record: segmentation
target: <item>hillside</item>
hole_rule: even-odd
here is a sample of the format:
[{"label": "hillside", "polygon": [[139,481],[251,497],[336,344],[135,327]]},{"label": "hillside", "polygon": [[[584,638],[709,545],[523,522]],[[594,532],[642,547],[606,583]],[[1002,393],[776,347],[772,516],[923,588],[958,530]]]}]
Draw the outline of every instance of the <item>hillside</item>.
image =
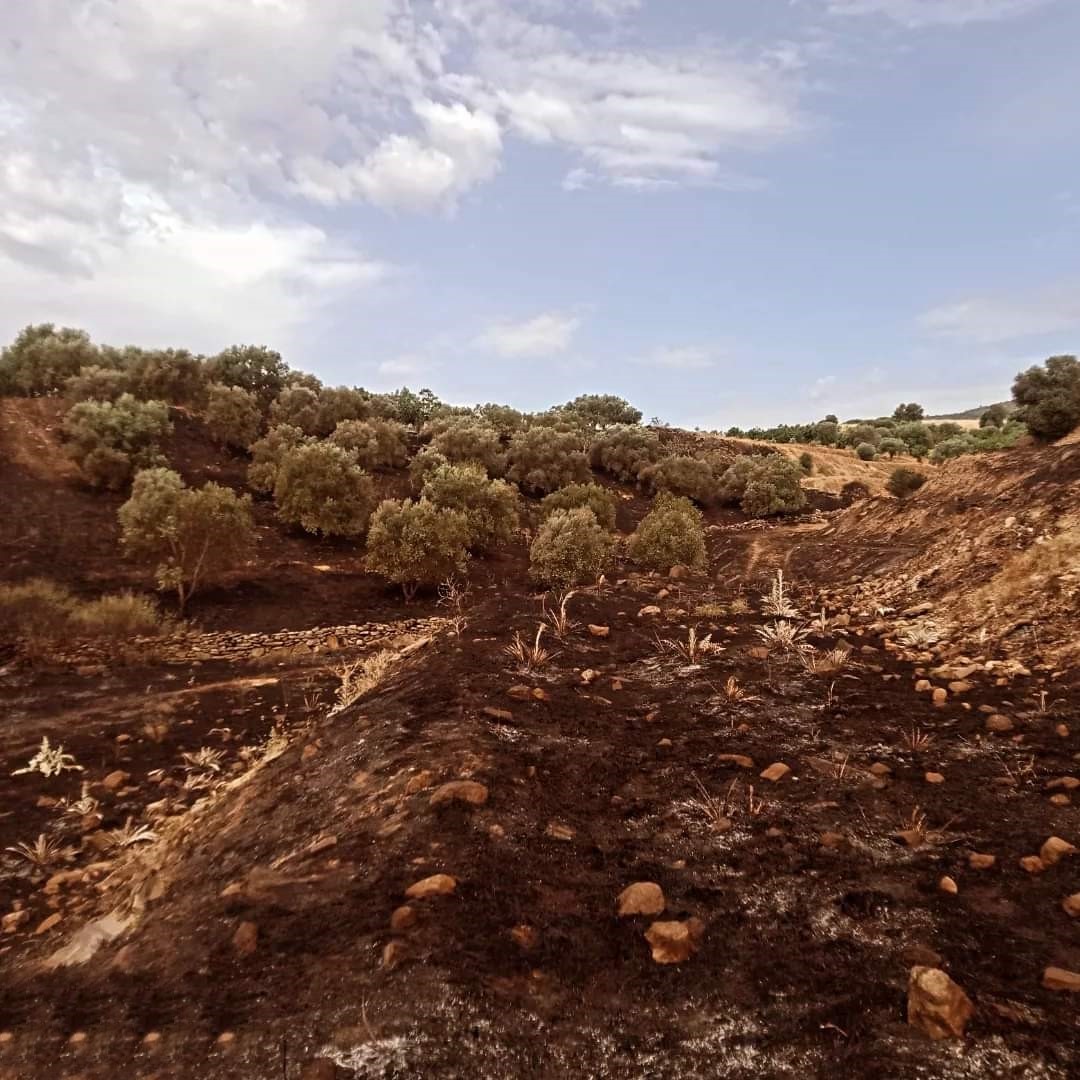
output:
[{"label": "hillside", "polygon": [[[259,557],[234,580],[198,599],[190,627],[167,648],[123,661],[76,645],[49,664],[2,668],[0,736],[13,773],[46,736],[83,769],[57,776],[10,775],[0,790],[0,848],[55,832],[70,852],[46,871],[6,854],[0,896],[7,932],[0,940],[0,1076],[347,1077],[433,1075],[670,1077],[844,1075],[1071,1076],[1079,1069],[1070,996],[1042,987],[1045,967],[1080,970],[1080,951],[1061,903],[1079,884],[1069,860],[1033,876],[1017,866],[1052,836],[1076,839],[1071,773],[1075,771],[1075,535],[1080,443],[949,462],[907,503],[880,496],[785,523],[750,521],[728,509],[707,512],[708,569],[648,575],[623,562],[606,583],[571,596],[562,632],[526,578],[523,542],[473,565],[471,591],[449,607],[429,598],[411,605],[360,570],[354,545],[292,535],[259,507]],[[4,401],[0,410],[0,476],[14,511],[4,517],[5,574],[56,573],[83,591],[148,583],[115,555],[115,496],[86,492],[57,450],[55,402]],[[903,1021],[911,965],[943,966],[977,1003],[965,1043],[931,1042]],[[195,420],[179,422],[166,454],[187,479],[242,483],[243,459],[216,450]],[[781,568],[808,654],[770,642],[767,595]],[[878,491],[884,466],[814,447],[818,484],[860,477]],[[638,491],[620,487],[618,529],[626,535],[649,507]],[[515,632],[531,642],[542,620],[544,656],[510,657]],[[720,451],[727,440],[671,431],[675,445]],[[643,914],[617,914],[633,884]],[[995,857],[996,869],[975,870],[974,855]],[[80,790],[92,801],[63,813]]]}]

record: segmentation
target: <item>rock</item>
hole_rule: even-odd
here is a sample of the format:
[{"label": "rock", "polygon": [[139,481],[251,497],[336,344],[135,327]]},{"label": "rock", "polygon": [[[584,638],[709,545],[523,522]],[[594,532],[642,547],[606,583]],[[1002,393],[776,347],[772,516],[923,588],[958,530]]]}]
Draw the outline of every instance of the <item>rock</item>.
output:
[{"label": "rock", "polygon": [[999,714],[993,714],[988,716],[985,722],[986,730],[995,733],[1005,733],[1013,730],[1014,726],[1013,722],[1006,716]]},{"label": "rock", "polygon": [[319,755],[319,746],[315,743],[308,743],[302,748],[300,759],[302,763],[307,763]]},{"label": "rock", "polygon": [[513,927],[510,933],[511,939],[521,948],[526,951],[530,951],[536,948],[540,940],[540,934],[534,927],[524,924]]},{"label": "rock", "polygon": [[62,919],[62,915],[58,912],[54,912],[42,921],[36,928],[35,933],[39,935],[46,933],[52,929],[60,923]]},{"label": "rock", "polygon": [[846,842],[845,834],[827,831],[820,834],[819,841],[822,847],[829,849],[835,849],[843,846]]},{"label": "rock", "polygon": [[406,950],[406,946],[403,941],[395,939],[387,943],[382,950],[381,962],[381,966],[385,969],[389,970],[394,968],[404,957]]},{"label": "rock", "polygon": [[688,566],[681,564],[675,564],[669,571],[669,578],[675,580],[683,580],[691,576],[691,570]]},{"label": "rock", "polygon": [[661,887],[653,882],[637,882],[624,889],[619,895],[617,908],[619,916],[624,917],[637,915],[654,916],[662,914],[666,906],[666,901]]},{"label": "rock", "polygon": [[508,722],[513,721],[514,717],[513,713],[509,710],[501,709],[491,706],[486,706],[480,711],[485,715],[493,719]]},{"label": "rock", "polygon": [[1069,795],[1061,793],[1058,793],[1051,796],[1048,801],[1053,805],[1058,806],[1066,806],[1071,805],[1071,799]]},{"label": "rock", "polygon": [[1070,734],[1070,728],[1064,723],[1060,723],[1055,726],[1055,732],[1059,737],[1068,738]]},{"label": "rock", "polygon": [[576,837],[576,831],[567,825],[555,822],[550,822],[545,829],[545,835],[550,838],[565,842],[574,840]]},{"label": "rock", "polygon": [[946,875],[941,878],[938,885],[940,891],[949,895],[957,895],[958,891],[958,887],[956,881],[950,876]]},{"label": "rock", "polygon": [[610,633],[610,627],[605,625],[600,625],[588,624],[588,630],[591,636],[596,638],[605,639],[609,637]]},{"label": "rock", "polygon": [[411,899],[422,899],[430,897],[453,894],[457,886],[457,881],[454,877],[444,874],[436,874],[416,882],[407,889],[404,895]]},{"label": "rock", "polygon": [[732,754],[722,754],[717,756],[717,761],[734,764],[741,768],[750,769],[754,768],[754,762],[752,758],[746,755]]},{"label": "rock", "polygon": [[429,770],[425,770],[413,775],[407,782],[404,790],[406,795],[412,795],[430,786],[434,778],[433,773]]},{"label": "rock", "polygon": [[935,706],[943,706],[948,700],[949,693],[945,688],[937,687],[932,690],[931,697],[932,701]]},{"label": "rock", "polygon": [[408,905],[402,905],[395,909],[390,918],[390,929],[395,932],[402,932],[412,927],[417,921],[416,909]]},{"label": "rock", "polygon": [[926,679],[921,679],[915,682],[915,691],[918,693],[927,693],[932,691],[933,687],[931,682]]},{"label": "rock", "polygon": [[676,921],[659,921],[652,923],[644,935],[652,950],[652,959],[659,964],[674,964],[684,962],[698,949],[704,926],[699,919],[691,918],[684,922]]},{"label": "rock", "polygon": [[1065,898],[1062,902],[1062,908],[1069,916],[1080,918],[1080,893],[1076,893]]},{"label": "rock", "polygon": [[790,774],[791,770],[789,766],[781,762],[776,762],[765,769],[758,775],[762,779],[774,783],[778,782]]},{"label": "rock", "polygon": [[234,1032],[230,1031],[225,1031],[220,1034],[216,1040],[217,1045],[222,1046],[228,1046],[236,1041],[236,1036]]},{"label": "rock", "polygon": [[925,845],[926,841],[926,834],[922,830],[916,829],[904,829],[892,834],[902,841],[908,847],[912,849],[916,849]]},{"label": "rock", "polygon": [[130,778],[130,774],[121,770],[117,770],[107,775],[101,783],[104,788],[109,791],[116,791],[125,785]]},{"label": "rock", "polygon": [[662,609],[656,605],[648,605],[641,608],[638,613],[638,618],[656,616],[662,614]]},{"label": "rock", "polygon": [[973,688],[973,684],[965,680],[956,680],[948,684],[948,693],[956,695],[960,695],[968,692]]},{"label": "rock", "polygon": [[515,700],[526,701],[533,699],[533,693],[532,688],[521,684],[510,687],[507,691],[507,695]]},{"label": "rock", "polygon": [[484,784],[474,781],[463,780],[446,783],[437,788],[430,798],[429,805],[434,808],[456,802],[463,803],[470,806],[481,806],[487,803],[488,797],[488,789]]},{"label": "rock", "polygon": [[1041,860],[1047,866],[1053,866],[1064,857],[1076,853],[1076,847],[1059,837],[1051,836],[1042,846],[1040,853]]},{"label": "rock", "polygon": [[589,668],[582,671],[580,675],[580,680],[583,685],[590,685],[599,677],[599,673],[593,669]]},{"label": "rock", "polygon": [[29,921],[30,913],[28,910],[23,909],[10,912],[4,916],[0,924],[4,933],[16,933],[23,925]]},{"label": "rock", "polygon": [[870,765],[868,772],[877,777],[885,777],[891,775],[892,771],[890,766],[881,762],[876,762]]},{"label": "rock", "polygon": [[1080,974],[1061,968],[1051,966],[1046,968],[1043,975],[1042,984],[1044,988],[1055,991],[1074,992],[1080,992]]},{"label": "rock", "polygon": [[1061,789],[1067,791],[1072,791],[1080,788],[1080,779],[1070,776],[1064,776],[1048,781],[1045,786],[1047,790]]},{"label": "rock", "polygon": [[233,949],[238,956],[245,957],[254,954],[257,948],[258,936],[258,927],[254,922],[242,921],[235,932],[232,939]]},{"label": "rock", "polygon": [[666,588],[661,588],[656,594],[656,598],[661,600],[668,598],[671,594],[670,590]]},{"label": "rock", "polygon": [[968,862],[972,869],[981,870],[992,868],[996,862],[996,855],[973,852],[969,856]]},{"label": "rock", "polygon": [[1028,855],[1019,860],[1020,867],[1030,874],[1037,874],[1047,870],[1047,865],[1038,855]]},{"label": "rock", "polygon": [[974,1007],[964,991],[940,968],[916,966],[910,972],[908,988],[908,1023],[923,1031],[935,1040],[963,1036],[964,1027],[974,1014]]},{"label": "rock", "polygon": [[943,774],[931,771],[926,773],[924,777],[927,783],[934,784],[941,784],[945,782],[945,778]]}]

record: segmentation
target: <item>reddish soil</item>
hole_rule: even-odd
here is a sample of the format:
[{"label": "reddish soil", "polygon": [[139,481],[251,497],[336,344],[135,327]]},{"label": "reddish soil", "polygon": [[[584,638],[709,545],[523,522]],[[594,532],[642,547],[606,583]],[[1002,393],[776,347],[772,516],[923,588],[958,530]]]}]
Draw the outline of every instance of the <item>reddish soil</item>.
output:
[{"label": "reddish soil", "polygon": [[[366,697],[331,718],[335,663],[113,667],[101,672],[8,666],[0,677],[3,778],[0,782],[0,849],[46,833],[79,850],[49,871],[101,863],[93,838],[105,829],[152,820],[164,838],[51,893],[24,860],[0,854],[0,912],[22,902],[32,914],[0,947],[0,1078],[291,1079],[319,1077],[773,1077],[1066,1078],[1080,1075],[1075,996],[1041,987],[1046,965],[1080,971],[1080,929],[1060,902],[1080,889],[1080,855],[1032,875],[1018,865],[1053,834],[1080,843],[1076,803],[1051,804],[1049,781],[1078,774],[1076,673],[1040,670],[999,683],[980,671],[940,708],[913,687],[924,670],[965,652],[958,640],[915,662],[885,646],[893,631],[869,610],[846,625],[848,579],[907,564],[918,552],[918,536],[829,530],[847,517],[761,529],[718,515],[710,528],[710,576],[683,582],[632,576],[569,601],[577,627],[564,641],[543,638],[554,657],[528,675],[503,652],[516,629],[531,638],[541,607],[525,584],[523,547],[476,567],[462,635],[444,634],[402,662]],[[208,625],[275,628],[419,613],[355,572],[355,554],[268,527],[266,547],[288,570],[260,562],[254,581],[206,597],[196,616]],[[809,640],[823,650],[844,641],[855,649],[843,671],[811,675],[789,655],[761,651],[759,594],[778,565],[786,565],[804,616],[826,605],[832,623]],[[904,1022],[908,969],[927,961],[945,967],[977,1007],[964,1039],[936,1044]],[[182,790],[185,752],[219,748],[222,777],[242,776],[243,754],[276,724],[292,736],[285,752],[193,813],[153,818],[145,808],[168,797],[181,812],[209,792]],[[616,917],[616,896],[635,880],[662,886],[668,919],[701,919],[700,949],[681,964],[656,965],[643,935],[651,919]],[[86,921],[127,903],[145,881],[135,926],[84,964],[47,972],[42,965]],[[60,537],[72,584],[90,590],[124,581],[114,552]],[[439,872],[459,879],[455,894],[415,902],[416,924],[394,933],[389,920],[409,884]],[[53,779],[11,774],[46,734],[86,768]],[[77,797],[83,780],[101,803],[102,827],[89,831],[39,798]],[[489,787],[485,806],[428,806],[435,785],[467,777]],[[692,666],[661,643],[684,640],[693,626],[721,647]],[[240,464],[216,459],[187,473],[238,482]],[[31,542],[16,577],[45,572],[42,548]],[[1005,735],[986,732],[984,708],[1007,715],[1016,727]],[[711,828],[701,792],[718,799],[730,827]],[[86,493],[85,514],[108,520],[110,498]],[[627,529],[646,504],[628,492],[619,523]],[[926,841],[912,848],[894,834],[920,822]],[[515,684],[543,690],[546,699],[522,701],[506,693]],[[233,944],[242,922],[257,927],[250,952]],[[777,784],[757,775],[775,761],[792,768]],[[119,793],[100,784],[116,768],[131,774]],[[64,515],[85,497],[61,480]],[[972,851],[996,855],[992,869],[971,869]],[[63,921],[38,935],[34,931],[53,909]],[[959,884],[955,897],[937,889],[945,873]],[[610,638],[592,637],[587,624],[610,625]],[[733,677],[745,696],[724,693]],[[749,755],[752,769],[724,757]]]}]

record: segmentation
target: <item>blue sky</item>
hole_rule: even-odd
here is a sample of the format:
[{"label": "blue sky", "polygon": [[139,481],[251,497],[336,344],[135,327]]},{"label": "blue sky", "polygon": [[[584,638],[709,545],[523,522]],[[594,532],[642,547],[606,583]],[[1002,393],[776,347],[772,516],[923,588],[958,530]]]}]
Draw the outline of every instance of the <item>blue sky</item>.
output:
[{"label": "blue sky", "polygon": [[912,398],[942,412],[1006,397],[1014,372],[1055,352],[1077,352],[1080,314],[1080,2],[1062,0],[291,0],[29,0],[5,13],[4,62],[0,67],[0,335],[8,339],[26,322],[47,320],[87,327],[99,340],[214,350],[234,341],[265,342],[330,383],[429,386],[450,401],[498,400],[533,409],[591,391],[619,393],[669,422],[712,427],[879,413]]}]

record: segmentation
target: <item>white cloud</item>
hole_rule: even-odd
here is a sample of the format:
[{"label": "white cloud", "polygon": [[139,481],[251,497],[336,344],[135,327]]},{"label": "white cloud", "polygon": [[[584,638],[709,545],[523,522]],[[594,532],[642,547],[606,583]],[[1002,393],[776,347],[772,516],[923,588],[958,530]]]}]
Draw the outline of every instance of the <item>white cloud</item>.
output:
[{"label": "white cloud", "polygon": [[382,379],[399,380],[415,380],[427,377],[434,370],[437,365],[426,356],[415,353],[406,353],[383,361],[378,365],[377,373]]},{"label": "white cloud", "polygon": [[809,394],[810,400],[816,402],[821,400],[827,396],[832,392],[832,388],[837,384],[837,377],[833,375],[829,375],[818,378],[811,387]]},{"label": "white cloud", "polygon": [[879,15],[887,17],[911,29],[935,26],[963,26],[971,23],[995,21],[1024,16],[1048,4],[1053,0],[828,0],[828,11],[833,14],[847,16]]},{"label": "white cloud", "polygon": [[973,296],[957,302],[933,308],[919,317],[919,326],[929,334],[962,342],[985,345],[1048,334],[1077,330],[1080,326],[1080,279],[1053,283],[1030,293]]},{"label": "white cloud", "polygon": [[635,362],[645,366],[674,370],[703,370],[714,366],[717,353],[713,349],[695,346],[663,346],[655,349],[650,353],[638,358]]},{"label": "white cloud", "polygon": [[566,313],[550,312],[519,322],[501,322],[490,327],[476,340],[479,345],[507,358],[538,358],[565,352],[569,347],[582,321],[577,317]]}]

